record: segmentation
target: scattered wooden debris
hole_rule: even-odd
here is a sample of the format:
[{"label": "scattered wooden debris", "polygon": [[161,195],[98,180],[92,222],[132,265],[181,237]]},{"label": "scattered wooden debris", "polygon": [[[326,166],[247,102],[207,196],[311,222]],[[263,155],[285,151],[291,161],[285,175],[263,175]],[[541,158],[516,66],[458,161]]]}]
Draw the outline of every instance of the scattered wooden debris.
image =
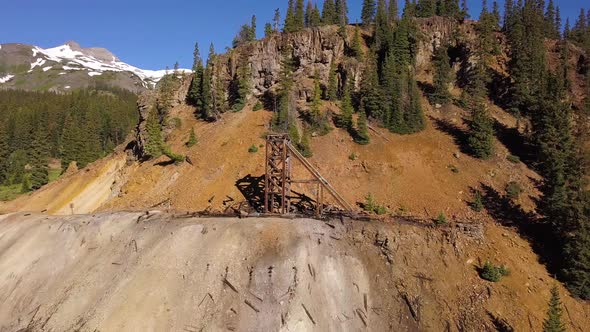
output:
[{"label": "scattered wooden debris", "polygon": [[198,306],[199,308],[203,302],[204,302],[207,297],[208,297],[212,300],[211,301],[215,302],[211,294],[210,293],[206,293],[208,294],[205,294],[203,298],[200,302]]},{"label": "scattered wooden debris", "polygon": [[245,301],[244,299],[245,304],[247,305],[253,310],[257,313],[261,312],[260,311],[259,309],[254,306],[251,302],[246,299]]},{"label": "scattered wooden debris", "polygon": [[426,276],[422,273],[418,273],[413,275],[414,277],[422,280],[430,281],[434,281],[434,279]]},{"label": "scattered wooden debris", "polygon": [[122,265],[122,263],[116,262],[112,262],[112,265],[117,265],[118,266]]},{"label": "scattered wooden debris", "polygon": [[373,127],[369,125],[367,127],[376,134],[380,137],[387,141],[388,142],[392,142],[380,132]]},{"label": "scattered wooden debris", "polygon": [[309,263],[308,262],[308,267],[310,275],[311,275],[315,282],[316,278],[316,273],[314,267]]},{"label": "scattered wooden debris", "polygon": [[365,327],[367,327],[367,323],[366,318],[364,315],[363,311],[361,309],[357,308],[356,311],[357,314],[360,319]]},{"label": "scattered wooden debris", "polygon": [[263,298],[257,295],[250,290],[248,290],[249,293],[261,302],[263,302]]},{"label": "scattered wooden debris", "polygon": [[230,287],[232,290],[238,294],[239,294],[239,292],[235,286],[224,277],[223,279],[223,283]]},{"label": "scattered wooden debris", "polygon": [[315,321],[308,310],[303,303],[301,304],[306,314],[310,320],[313,324],[314,325],[316,325],[316,322]]},{"label": "scattered wooden debris", "polygon": [[410,313],[416,322],[420,321],[419,312],[419,299],[417,296],[415,299],[411,299],[406,293],[403,293],[402,296],[410,312]]}]

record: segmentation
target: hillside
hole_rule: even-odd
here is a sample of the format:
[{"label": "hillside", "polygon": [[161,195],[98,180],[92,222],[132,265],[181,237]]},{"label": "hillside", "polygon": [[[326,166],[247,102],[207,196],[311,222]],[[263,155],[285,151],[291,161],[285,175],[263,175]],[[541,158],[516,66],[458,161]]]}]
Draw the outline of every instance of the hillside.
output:
[{"label": "hillside", "polygon": [[[15,214],[0,217],[0,277],[6,281],[0,287],[2,302],[19,304],[0,307],[0,330],[170,330],[207,331],[228,330],[303,331],[412,330],[493,331],[504,325],[518,331],[539,331],[544,317],[545,303],[554,282],[532,253],[528,243],[509,230],[491,226],[483,234],[462,232],[459,227],[435,229],[395,220],[391,223],[369,223],[347,220],[324,223],[316,220],[248,219],[206,219],[152,212],[101,214],[90,216],[55,217]],[[564,296],[565,322],[569,331],[581,331],[589,322],[590,306]],[[508,265],[512,274],[497,284],[481,280],[475,268],[488,259]]]},{"label": "hillside", "polygon": [[141,69],[123,62],[109,51],[103,48],[83,48],[75,42],[71,41],[65,44],[52,48],[44,49],[37,46],[22,44],[0,44],[0,89],[15,89],[39,91],[50,91],[61,92],[96,86],[107,86],[120,88],[139,93],[150,89],[166,74],[165,70],[154,71]]}]

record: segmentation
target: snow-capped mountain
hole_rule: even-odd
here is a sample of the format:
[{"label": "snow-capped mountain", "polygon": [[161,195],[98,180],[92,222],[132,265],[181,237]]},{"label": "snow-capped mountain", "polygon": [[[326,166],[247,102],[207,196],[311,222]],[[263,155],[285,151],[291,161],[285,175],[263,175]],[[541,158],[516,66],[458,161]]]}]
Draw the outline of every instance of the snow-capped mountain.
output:
[{"label": "snow-capped mountain", "polygon": [[[46,49],[36,46],[21,44],[0,44],[0,88],[18,88],[40,90],[52,90],[57,91],[89,86],[100,83],[137,91],[151,88],[168,72],[164,70],[144,70],[120,61],[115,55],[103,48],[83,48],[75,42],[69,42],[60,46]],[[191,72],[187,69],[179,69],[179,72]],[[172,74],[172,69],[167,71]]]}]

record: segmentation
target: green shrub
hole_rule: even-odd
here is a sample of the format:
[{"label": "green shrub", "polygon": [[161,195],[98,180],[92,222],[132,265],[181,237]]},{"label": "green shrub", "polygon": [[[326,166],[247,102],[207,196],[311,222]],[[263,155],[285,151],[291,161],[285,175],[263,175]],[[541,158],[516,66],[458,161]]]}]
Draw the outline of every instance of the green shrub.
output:
[{"label": "green shrub", "polygon": [[479,272],[481,278],[488,281],[494,282],[498,282],[504,276],[510,275],[510,272],[508,268],[504,266],[496,266],[489,261],[486,261],[484,265]]},{"label": "green shrub", "polygon": [[194,130],[195,129],[191,129],[189,136],[189,139],[187,143],[185,144],[189,147],[191,147],[197,144],[197,141],[198,143]]},{"label": "green shrub", "polygon": [[434,221],[435,224],[438,225],[444,225],[448,223],[446,216],[441,212],[438,216]]},{"label": "green shrub", "polygon": [[358,159],[358,157],[354,152],[350,154],[348,158],[350,159],[348,160],[354,161]]},{"label": "green shrub", "polygon": [[32,184],[30,178],[30,174],[25,174],[23,178],[23,181],[21,187],[21,193],[26,193],[32,191]]},{"label": "green shrub", "polygon": [[481,212],[483,209],[484,208],[482,195],[480,191],[478,190],[476,190],[474,194],[474,199],[471,203],[470,205],[473,211],[477,212]]},{"label": "green shrub", "polygon": [[173,118],[172,119],[172,124],[174,128],[179,129],[182,127],[182,120],[180,118],[176,117],[175,117]]},{"label": "green shrub", "polygon": [[506,190],[507,197],[512,200],[517,199],[518,199],[523,190],[519,183],[515,182],[516,181],[512,181],[507,184],[505,191]]},{"label": "green shrub", "polygon": [[383,215],[387,213],[387,208],[382,205],[376,203],[372,193],[370,193],[366,196],[365,200],[364,207],[363,207],[365,211],[379,215]]},{"label": "green shrub", "polygon": [[513,155],[509,155],[507,158],[508,161],[515,164],[520,163],[520,157]]},{"label": "green shrub", "polygon": [[254,145],[252,145],[248,148],[248,152],[251,153],[257,153],[259,149],[258,148],[257,146],[253,144]]},{"label": "green shrub", "polygon": [[263,109],[263,104],[259,101],[258,100],[256,104],[255,104],[253,108],[253,112],[255,112],[259,111]]},{"label": "green shrub", "polygon": [[178,154],[174,153],[169,146],[164,146],[162,153],[165,155],[169,158],[176,164],[177,164],[181,163],[185,161],[185,156]]}]

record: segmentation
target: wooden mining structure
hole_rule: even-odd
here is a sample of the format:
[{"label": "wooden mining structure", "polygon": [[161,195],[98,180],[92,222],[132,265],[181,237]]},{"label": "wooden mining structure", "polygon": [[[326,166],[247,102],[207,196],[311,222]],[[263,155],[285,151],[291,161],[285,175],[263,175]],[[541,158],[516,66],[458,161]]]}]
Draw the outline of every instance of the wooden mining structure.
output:
[{"label": "wooden mining structure", "polygon": [[[264,212],[271,214],[278,214],[282,215],[291,213],[291,184],[308,184],[317,186],[316,210],[314,214],[321,216],[324,210],[324,191],[326,190],[345,211],[352,212],[352,208],[318,171],[315,167],[308,162],[291,143],[288,134],[268,134],[266,141],[266,166],[264,196]],[[312,178],[310,179],[297,180],[292,178],[292,174],[293,160],[297,160],[310,174]]]}]

